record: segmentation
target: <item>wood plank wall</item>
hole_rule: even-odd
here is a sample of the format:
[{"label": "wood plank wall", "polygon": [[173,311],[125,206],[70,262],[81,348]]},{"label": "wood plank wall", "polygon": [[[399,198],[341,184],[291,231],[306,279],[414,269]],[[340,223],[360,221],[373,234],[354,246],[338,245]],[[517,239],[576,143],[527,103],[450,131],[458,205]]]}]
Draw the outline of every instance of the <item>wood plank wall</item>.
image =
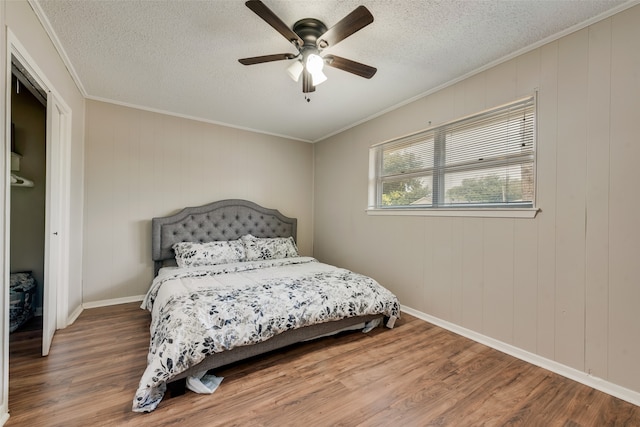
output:
[{"label": "wood plank wall", "polygon": [[[640,6],[636,6],[524,54],[315,145],[315,208],[314,255],[322,260],[369,274],[394,291],[406,306],[601,379],[640,397],[640,309],[640,290],[637,267],[640,256],[640,228],[636,219],[640,203],[637,187],[638,177],[640,106]],[[538,90],[537,205],[542,210],[535,219],[370,216],[366,214],[368,187],[368,150],[371,145],[529,95]]]}]

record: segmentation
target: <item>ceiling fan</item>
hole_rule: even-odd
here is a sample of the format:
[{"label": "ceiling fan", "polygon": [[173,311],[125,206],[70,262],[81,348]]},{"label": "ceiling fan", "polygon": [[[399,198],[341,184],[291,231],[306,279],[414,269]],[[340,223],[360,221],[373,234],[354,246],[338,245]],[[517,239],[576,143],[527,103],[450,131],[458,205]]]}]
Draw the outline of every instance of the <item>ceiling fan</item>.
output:
[{"label": "ceiling fan", "polygon": [[305,18],[298,21],[290,28],[260,0],[249,0],[244,4],[282,35],[297,48],[298,54],[286,53],[260,56],[239,59],[240,64],[249,65],[282,60],[295,60],[287,69],[290,76],[297,82],[302,75],[302,88],[304,94],[315,91],[314,87],[328,79],[322,71],[324,64],[369,79],[376,73],[377,69],[373,67],[351,60],[333,55],[319,55],[325,49],[333,46],[373,22],[373,16],[365,6],[359,6],[353,11],[329,29],[322,21],[312,18]]}]

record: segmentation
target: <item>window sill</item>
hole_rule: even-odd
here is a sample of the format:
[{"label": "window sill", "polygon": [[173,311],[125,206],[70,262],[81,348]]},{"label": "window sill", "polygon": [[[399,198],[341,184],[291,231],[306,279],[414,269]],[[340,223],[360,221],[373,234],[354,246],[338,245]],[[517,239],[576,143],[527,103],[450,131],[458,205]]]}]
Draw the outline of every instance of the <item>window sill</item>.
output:
[{"label": "window sill", "polygon": [[368,215],[377,216],[421,216],[444,217],[470,217],[493,218],[534,218],[541,209],[535,208],[506,208],[502,209],[498,208],[448,208],[426,209],[414,209],[392,208],[384,209],[368,208],[366,211]]}]

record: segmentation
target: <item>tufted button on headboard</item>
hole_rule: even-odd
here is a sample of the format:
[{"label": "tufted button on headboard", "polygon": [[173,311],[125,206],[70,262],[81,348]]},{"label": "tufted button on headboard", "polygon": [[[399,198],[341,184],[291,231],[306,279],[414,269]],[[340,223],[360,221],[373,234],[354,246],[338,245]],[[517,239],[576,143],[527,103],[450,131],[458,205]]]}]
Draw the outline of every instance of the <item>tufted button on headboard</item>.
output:
[{"label": "tufted button on headboard", "polygon": [[286,217],[277,210],[265,208],[250,201],[238,199],[228,199],[197,207],[188,207],[173,215],[152,219],[152,257],[154,261],[156,274],[165,261],[174,259],[173,244],[179,242],[205,242],[237,239],[246,234],[251,234],[257,237],[287,237],[291,236],[296,240],[297,219]]}]

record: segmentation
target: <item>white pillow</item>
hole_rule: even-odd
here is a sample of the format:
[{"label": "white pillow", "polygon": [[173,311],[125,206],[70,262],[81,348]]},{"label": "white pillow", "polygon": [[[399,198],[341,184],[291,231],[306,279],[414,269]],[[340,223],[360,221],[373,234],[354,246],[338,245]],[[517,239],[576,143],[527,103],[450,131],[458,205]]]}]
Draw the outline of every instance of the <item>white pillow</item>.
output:
[{"label": "white pillow", "polygon": [[204,243],[186,242],[182,242],[176,243],[172,246],[175,253],[175,257],[178,267],[196,267],[229,263],[243,261],[245,260],[245,247],[242,241],[238,240],[228,241],[217,241]]},{"label": "white pillow", "polygon": [[298,251],[293,237],[271,238],[258,238],[249,234],[241,237],[242,240],[245,246],[246,260],[249,261],[287,258],[292,257],[298,257]]}]

